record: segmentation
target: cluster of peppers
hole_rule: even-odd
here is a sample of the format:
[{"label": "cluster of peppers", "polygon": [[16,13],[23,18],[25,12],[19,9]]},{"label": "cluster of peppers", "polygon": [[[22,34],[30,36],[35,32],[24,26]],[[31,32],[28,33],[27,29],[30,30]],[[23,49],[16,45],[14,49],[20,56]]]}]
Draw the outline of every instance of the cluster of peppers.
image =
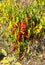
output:
[{"label": "cluster of peppers", "polygon": [[[11,29],[11,33],[13,36],[15,32],[18,27],[20,31],[19,30],[18,34],[16,38],[16,40],[17,41],[21,42],[22,34],[24,38],[28,39],[32,39],[33,37],[32,31],[33,27],[33,23],[28,21],[31,19],[31,17],[29,15],[27,16],[28,22],[24,21],[22,21],[18,24],[14,24],[13,27],[12,31]],[[28,26],[31,30],[31,32],[29,36],[26,31],[27,31],[27,24],[29,24],[29,26]],[[16,42],[15,43],[14,41],[14,46],[12,51],[10,52],[14,52],[16,50],[17,46]],[[13,18],[11,15],[10,17],[11,21]],[[35,26],[36,28],[36,24],[35,22]],[[39,31],[42,32],[42,30]]]},{"label": "cluster of peppers", "polygon": [[[17,38],[16,40],[20,42],[21,40],[22,35],[25,37],[23,38],[29,39],[29,37],[27,33],[26,34],[27,28],[26,26],[28,22],[24,21],[24,22],[21,21],[19,25],[14,24],[13,27],[12,31],[11,29],[11,33],[13,36],[17,28],[21,29],[20,30],[18,33]],[[14,46],[12,51],[11,52],[11,53],[15,51],[17,47],[16,41],[15,43],[14,41]],[[32,30],[32,23],[30,23],[29,26]],[[32,18],[28,15],[27,18],[29,20]],[[12,21],[13,18],[11,14],[10,18]],[[30,36],[31,38],[31,35]]]}]

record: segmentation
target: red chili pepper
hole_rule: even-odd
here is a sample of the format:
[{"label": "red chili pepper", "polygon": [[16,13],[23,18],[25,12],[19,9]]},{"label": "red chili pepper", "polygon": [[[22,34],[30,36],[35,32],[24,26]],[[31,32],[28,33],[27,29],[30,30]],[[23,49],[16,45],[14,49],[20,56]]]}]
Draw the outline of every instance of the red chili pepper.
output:
[{"label": "red chili pepper", "polygon": [[17,41],[20,41],[21,39],[22,34],[23,33],[19,32],[17,37]]},{"label": "red chili pepper", "polygon": [[30,19],[30,16],[28,14],[27,18]]},{"label": "red chili pepper", "polygon": [[26,22],[21,22],[21,30],[22,32],[26,32]]},{"label": "red chili pepper", "polygon": [[11,16],[10,14],[10,20],[14,19],[13,18],[12,14]]},{"label": "red chili pepper", "polygon": [[15,23],[11,32],[11,34],[15,34],[14,33],[16,29],[16,26]]},{"label": "red chili pepper", "polygon": [[30,28],[32,28],[32,23],[30,23]]}]

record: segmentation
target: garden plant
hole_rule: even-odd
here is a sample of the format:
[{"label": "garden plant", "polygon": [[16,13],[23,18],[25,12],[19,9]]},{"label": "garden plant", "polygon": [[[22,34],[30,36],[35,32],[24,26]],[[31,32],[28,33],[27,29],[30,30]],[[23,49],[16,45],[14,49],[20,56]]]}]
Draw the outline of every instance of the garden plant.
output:
[{"label": "garden plant", "polygon": [[[0,49],[1,53],[3,53],[6,58],[9,54],[10,57],[12,54],[11,61],[9,58],[9,62],[4,59],[4,61],[0,61],[4,63],[5,63],[5,65],[6,65],[6,63],[5,62],[7,62],[7,64],[8,65],[10,65],[12,60],[14,60],[16,62],[18,60],[22,61],[26,56],[28,60],[29,57],[34,57],[39,55],[40,54],[44,53],[45,45],[45,40],[44,42],[45,38],[45,3],[44,5],[45,1],[45,0],[41,1],[43,0],[34,0],[30,5],[30,3],[26,1],[26,3],[25,1],[26,5],[24,8],[24,5],[20,2],[18,2],[15,0],[12,2],[12,0],[4,0],[0,1]],[[13,64],[12,62],[12,65],[15,65],[15,63]],[[16,64],[19,65],[21,64]]]}]

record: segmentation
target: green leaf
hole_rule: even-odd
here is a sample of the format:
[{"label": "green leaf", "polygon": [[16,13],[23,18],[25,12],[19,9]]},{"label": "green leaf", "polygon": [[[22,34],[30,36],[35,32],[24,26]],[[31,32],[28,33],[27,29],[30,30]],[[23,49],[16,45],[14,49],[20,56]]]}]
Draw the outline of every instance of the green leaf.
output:
[{"label": "green leaf", "polygon": [[13,61],[17,61],[17,59],[13,57],[10,57],[8,58],[9,62]]},{"label": "green leaf", "polygon": [[30,34],[30,27],[28,30],[28,37]]},{"label": "green leaf", "polygon": [[7,52],[3,49],[1,49],[1,52],[6,56],[7,56]]},{"label": "green leaf", "polygon": [[16,62],[15,65],[23,65],[19,62]]}]

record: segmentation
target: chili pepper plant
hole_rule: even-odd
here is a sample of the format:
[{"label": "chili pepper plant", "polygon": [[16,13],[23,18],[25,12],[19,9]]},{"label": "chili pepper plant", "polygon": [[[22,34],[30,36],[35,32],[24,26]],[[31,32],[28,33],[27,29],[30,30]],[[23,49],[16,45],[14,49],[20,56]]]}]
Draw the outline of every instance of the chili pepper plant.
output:
[{"label": "chili pepper plant", "polygon": [[4,33],[7,37],[8,35],[8,37],[11,41],[11,43],[7,43],[8,46],[6,47],[12,46],[12,49],[11,47],[9,53],[13,53],[11,54],[15,53],[17,55],[21,57],[20,54],[23,55],[21,54],[26,54],[24,55],[29,54],[31,53],[30,47],[31,48],[30,44],[31,45],[34,43],[35,46],[36,44],[37,43],[33,42],[33,38],[35,41],[40,39],[45,33],[45,14],[43,14],[44,10],[44,6],[45,6],[43,1],[37,0],[38,1],[34,0],[35,1],[31,4],[30,4],[24,8],[22,7],[22,3],[17,3],[16,0],[13,4],[9,1],[11,0],[8,1],[4,1],[3,3],[3,0],[0,4],[0,24],[4,24],[7,28],[5,28],[6,32]]}]

